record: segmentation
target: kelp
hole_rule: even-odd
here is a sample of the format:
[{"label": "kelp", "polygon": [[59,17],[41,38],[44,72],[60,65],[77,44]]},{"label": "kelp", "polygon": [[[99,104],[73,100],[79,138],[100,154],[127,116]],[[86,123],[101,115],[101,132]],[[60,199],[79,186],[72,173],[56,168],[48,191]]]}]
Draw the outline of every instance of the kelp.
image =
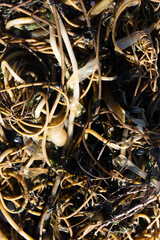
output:
[{"label": "kelp", "polygon": [[66,239],[103,239],[158,240],[160,236],[160,209],[159,205],[160,189],[160,145],[159,102],[160,96],[159,85],[159,38],[160,0],[112,0],[94,1],[72,0],[49,0],[43,1],[39,0],[13,1],[2,0],[0,6],[0,157],[0,238],[6,240],[15,239],[50,239],[55,240]]}]

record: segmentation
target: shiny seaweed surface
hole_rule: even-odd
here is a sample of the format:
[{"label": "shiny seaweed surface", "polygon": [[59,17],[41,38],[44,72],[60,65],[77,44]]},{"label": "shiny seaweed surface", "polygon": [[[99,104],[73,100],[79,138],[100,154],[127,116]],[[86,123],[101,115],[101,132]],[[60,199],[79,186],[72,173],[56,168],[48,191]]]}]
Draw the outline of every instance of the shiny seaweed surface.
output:
[{"label": "shiny seaweed surface", "polygon": [[159,65],[160,21],[160,0],[101,0],[97,1],[69,0],[0,0],[0,211],[0,239],[9,240],[62,240],[92,240],[158,240],[160,235],[160,101]]}]

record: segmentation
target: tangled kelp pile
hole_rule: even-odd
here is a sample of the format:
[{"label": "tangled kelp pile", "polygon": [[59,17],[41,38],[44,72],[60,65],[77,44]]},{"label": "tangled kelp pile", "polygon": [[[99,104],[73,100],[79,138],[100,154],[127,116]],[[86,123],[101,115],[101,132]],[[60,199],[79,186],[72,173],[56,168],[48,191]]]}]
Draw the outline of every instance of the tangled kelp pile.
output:
[{"label": "tangled kelp pile", "polygon": [[159,177],[160,157],[159,139],[160,133],[160,119],[159,62],[160,0],[114,0],[89,1],[77,0],[30,0],[26,1],[12,0],[1,0],[0,7],[0,57],[1,61],[0,86],[0,233],[0,239],[40,239],[119,239],[140,240],[159,239],[160,235],[160,202],[160,181]]}]

